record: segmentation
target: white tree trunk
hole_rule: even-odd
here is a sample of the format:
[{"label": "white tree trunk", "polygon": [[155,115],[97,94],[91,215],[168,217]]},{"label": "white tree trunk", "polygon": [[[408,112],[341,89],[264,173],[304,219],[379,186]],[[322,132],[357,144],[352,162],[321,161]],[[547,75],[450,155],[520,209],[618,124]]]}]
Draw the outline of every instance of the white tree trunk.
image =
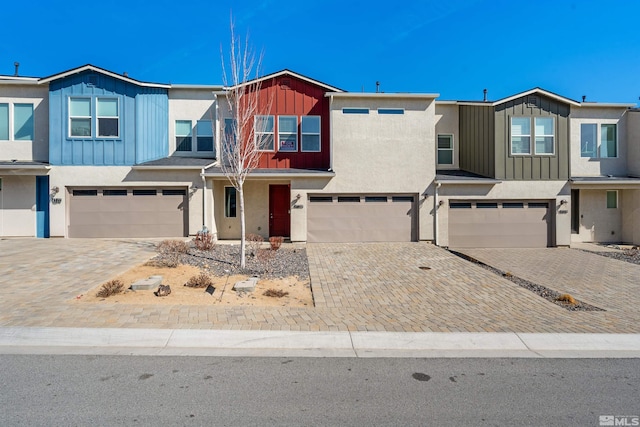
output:
[{"label": "white tree trunk", "polygon": [[244,270],[246,266],[246,241],[245,237],[246,235],[245,212],[244,194],[243,187],[243,183],[239,184],[238,192],[240,207],[241,234],[240,249],[240,256],[241,258],[240,267]]}]

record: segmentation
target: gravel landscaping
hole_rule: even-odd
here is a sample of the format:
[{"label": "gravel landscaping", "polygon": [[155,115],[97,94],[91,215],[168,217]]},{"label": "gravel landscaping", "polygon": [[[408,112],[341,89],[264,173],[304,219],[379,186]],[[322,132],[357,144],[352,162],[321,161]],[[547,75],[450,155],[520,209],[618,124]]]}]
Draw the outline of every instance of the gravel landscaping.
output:
[{"label": "gravel landscaping", "polygon": [[450,250],[451,253],[457,256],[473,263],[506,279],[540,296],[545,299],[570,311],[606,311],[602,309],[580,301],[576,299],[576,303],[573,304],[558,300],[562,294],[546,287],[521,278],[513,275],[508,272],[504,272],[477,260],[464,254]]},{"label": "gravel landscaping", "polygon": [[[622,250],[616,251],[596,251],[598,252],[590,251],[583,251],[615,259],[622,261],[640,265],[640,249],[623,249],[619,248]],[[616,246],[612,248],[617,249]]]},{"label": "gravel landscaping", "polygon": [[[191,246],[186,254],[180,254],[180,263],[208,270],[210,274],[217,276],[223,276],[227,274],[243,274],[254,275],[264,278],[280,278],[294,276],[303,279],[309,279],[309,270],[306,249],[282,247],[275,251],[268,249],[262,249],[264,257],[254,255],[250,248],[247,248],[246,257],[246,267],[243,271],[240,267],[240,245],[223,244],[214,246],[211,251],[203,251]],[[150,261],[163,264],[163,259],[171,255],[166,254],[159,254]]]}]

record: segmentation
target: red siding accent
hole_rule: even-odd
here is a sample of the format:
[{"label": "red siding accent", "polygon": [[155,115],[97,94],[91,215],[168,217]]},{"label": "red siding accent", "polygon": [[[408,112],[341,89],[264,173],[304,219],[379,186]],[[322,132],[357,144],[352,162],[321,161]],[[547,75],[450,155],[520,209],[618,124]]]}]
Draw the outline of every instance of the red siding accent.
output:
[{"label": "red siding accent", "polygon": [[[266,100],[273,95],[273,102],[269,114],[275,116],[275,152],[266,152],[262,154],[258,168],[265,168],[329,169],[330,165],[329,99],[324,96],[327,91],[323,88],[306,81],[290,76],[284,75],[262,83],[260,99]],[[278,152],[278,122],[276,117],[281,115],[293,115],[298,116],[298,152]],[[300,116],[317,115],[321,117],[321,152],[301,152],[301,139]]]}]

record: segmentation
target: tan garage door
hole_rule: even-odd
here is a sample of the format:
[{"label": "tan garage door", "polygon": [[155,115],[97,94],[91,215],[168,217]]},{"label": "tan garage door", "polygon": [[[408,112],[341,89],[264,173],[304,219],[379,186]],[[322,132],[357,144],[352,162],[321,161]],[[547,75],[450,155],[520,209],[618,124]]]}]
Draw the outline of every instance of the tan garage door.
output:
[{"label": "tan garage door", "polygon": [[366,242],[389,241],[411,241],[416,239],[414,196],[404,195],[311,195],[308,200],[307,225],[307,242]]},{"label": "tan garage door", "polygon": [[130,189],[106,188],[104,189],[69,189],[69,237],[174,237],[187,235],[187,189],[156,189],[142,188]]},{"label": "tan garage door", "polygon": [[478,247],[549,247],[550,225],[549,202],[531,201],[449,201],[449,246],[453,248]]}]

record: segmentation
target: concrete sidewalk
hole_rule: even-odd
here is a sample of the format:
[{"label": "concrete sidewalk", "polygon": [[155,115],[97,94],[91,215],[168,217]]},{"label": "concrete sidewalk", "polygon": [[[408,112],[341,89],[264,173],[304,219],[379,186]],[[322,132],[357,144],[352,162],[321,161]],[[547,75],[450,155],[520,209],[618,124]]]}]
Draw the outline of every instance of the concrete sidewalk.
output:
[{"label": "concrete sidewalk", "polygon": [[378,332],[297,332],[275,331],[240,331],[163,329],[65,328],[18,328],[0,328],[0,354],[71,354],[96,355],[273,357],[353,357],[357,358],[398,357],[424,358],[447,357],[589,358],[640,358],[640,334],[542,334],[520,333],[400,333]]}]

